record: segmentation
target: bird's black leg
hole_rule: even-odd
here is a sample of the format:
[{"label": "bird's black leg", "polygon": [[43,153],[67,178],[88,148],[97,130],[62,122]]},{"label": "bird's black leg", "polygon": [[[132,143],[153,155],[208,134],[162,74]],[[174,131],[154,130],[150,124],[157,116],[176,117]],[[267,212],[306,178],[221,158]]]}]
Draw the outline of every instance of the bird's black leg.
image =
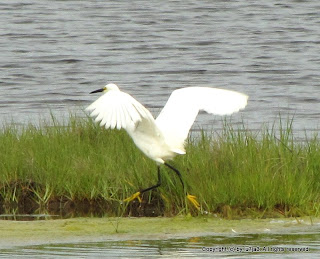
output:
[{"label": "bird's black leg", "polygon": [[158,165],[158,182],[154,185],[152,186],[137,192],[131,196],[125,199],[124,201],[129,202],[137,198],[141,203],[141,200],[140,195],[143,193],[159,187],[161,184],[160,165],[159,167]]},{"label": "bird's black leg", "polygon": [[[165,165],[175,172],[178,176],[180,180],[185,193],[188,200],[199,210],[200,210],[200,205],[196,199],[196,197],[187,193],[185,189],[185,187],[184,182],[183,182],[181,173],[175,168],[172,166],[166,163],[164,163]],[[142,191],[137,192],[128,198],[123,201],[129,202],[137,198],[141,202],[140,194],[141,195],[143,193],[159,187],[161,184],[160,166],[158,166],[158,182],[154,185],[145,189],[141,190]]]},{"label": "bird's black leg", "polygon": [[177,169],[170,165],[166,163],[164,163],[164,164],[175,172],[178,176],[180,180],[184,190],[186,196],[189,201],[193,204],[196,209],[200,210],[200,205],[196,198],[196,196],[191,195],[186,192],[183,180],[182,181],[182,176],[181,174]]},{"label": "bird's black leg", "polygon": [[165,165],[175,172],[178,176],[180,180],[184,190],[185,192],[185,189],[184,182],[183,182],[181,173],[175,168],[172,166],[166,163],[164,163]]},{"label": "bird's black leg", "polygon": [[144,189],[140,191],[141,195],[143,193],[159,187],[161,184],[161,179],[160,170],[160,166],[158,166],[158,182],[154,185],[145,189]]}]

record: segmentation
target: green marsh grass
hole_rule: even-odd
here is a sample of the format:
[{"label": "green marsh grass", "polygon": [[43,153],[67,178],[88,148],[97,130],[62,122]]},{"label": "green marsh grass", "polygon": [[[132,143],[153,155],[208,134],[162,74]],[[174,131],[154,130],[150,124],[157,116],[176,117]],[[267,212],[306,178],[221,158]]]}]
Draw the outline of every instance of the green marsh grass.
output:
[{"label": "green marsh grass", "polygon": [[292,129],[292,120],[279,128],[263,129],[258,132],[247,130],[244,126],[235,129],[227,122],[221,132],[200,132],[199,137],[189,138],[186,155],[177,157],[170,163],[181,171],[189,193],[197,196],[202,208],[199,213],[186,201],[181,184],[175,174],[162,166],[162,186],[153,192],[144,194],[142,205],[137,201],[127,204],[121,201],[140,189],[153,185],[157,180],[156,164],[141,153],[135,146],[125,131],[105,130],[88,118],[71,116],[67,123],[58,123],[54,118],[52,123],[44,123],[39,126],[29,125],[21,128],[10,124],[3,126],[0,133],[0,201],[3,211],[20,211],[31,206],[40,210],[50,210],[53,204],[58,204],[60,209],[72,204],[75,208],[80,203],[84,210],[98,206],[107,214],[118,215],[160,215],[171,216],[181,214],[214,213],[227,218],[250,217],[287,216],[319,215],[320,205],[320,142],[316,136],[303,142],[294,140]]}]

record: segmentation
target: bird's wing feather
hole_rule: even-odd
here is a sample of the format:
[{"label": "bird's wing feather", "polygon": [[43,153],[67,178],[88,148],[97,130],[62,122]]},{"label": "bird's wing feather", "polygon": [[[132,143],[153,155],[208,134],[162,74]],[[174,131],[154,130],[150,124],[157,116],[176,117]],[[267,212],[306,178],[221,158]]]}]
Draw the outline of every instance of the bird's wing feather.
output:
[{"label": "bird's wing feather", "polygon": [[154,121],[154,119],[150,112],[141,104],[137,101],[130,95],[120,91],[109,91],[103,95],[90,105],[86,110],[91,112],[90,116],[95,117],[95,121],[97,122],[101,121],[100,124],[102,126],[113,129],[115,128],[120,129],[122,128],[128,131],[133,131],[138,123],[143,120]]},{"label": "bird's wing feather", "polygon": [[179,153],[178,151],[172,150],[170,148],[166,143],[164,138],[161,132],[157,126],[153,117],[149,111],[141,104],[128,94],[120,91],[111,91],[106,93],[99,98],[85,110],[91,111],[90,116],[96,117],[95,121],[97,122],[101,121],[99,125],[109,128],[125,129],[132,138],[139,149],[149,157],[159,163],[164,163],[164,159],[173,157],[174,153]]},{"label": "bird's wing feather", "polygon": [[167,141],[174,148],[183,149],[184,142],[188,135],[190,129],[199,111],[203,110],[209,113],[220,115],[227,115],[238,111],[246,106],[247,102],[248,96],[237,92],[221,89],[205,87],[187,87],[189,88],[184,88],[173,91],[165,106],[157,118],[156,123]]}]

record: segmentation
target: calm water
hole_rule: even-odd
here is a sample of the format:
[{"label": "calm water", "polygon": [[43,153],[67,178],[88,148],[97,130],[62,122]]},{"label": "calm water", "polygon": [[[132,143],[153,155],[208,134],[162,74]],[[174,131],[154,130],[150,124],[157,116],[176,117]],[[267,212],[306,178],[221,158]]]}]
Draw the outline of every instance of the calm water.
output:
[{"label": "calm water", "polygon": [[[207,258],[218,257],[223,258],[227,257],[240,258],[271,258],[318,258],[320,247],[320,236],[319,232],[311,232],[307,233],[265,234],[225,235],[185,238],[181,239],[143,240],[109,241],[92,243],[52,244],[29,246],[7,249],[0,249],[0,258],[19,258],[23,257],[28,258],[146,258],[186,258],[190,257],[197,258]],[[299,248],[301,252],[298,252]]]},{"label": "calm water", "polygon": [[[303,132],[305,128],[310,132],[319,128],[320,108],[320,20],[319,16],[320,4],[319,0],[301,1],[183,1],[36,1],[9,0],[0,2],[0,122],[12,120],[17,123],[36,122],[48,116],[50,110],[57,116],[65,116],[71,111],[79,111],[97,97],[87,93],[113,81],[156,113],[162,107],[173,89],[188,86],[213,86],[240,91],[250,95],[250,102],[245,111],[232,117],[236,123],[243,119],[250,129],[259,129],[263,123],[274,122],[281,112],[282,117],[294,116],[294,129],[298,132]],[[204,116],[197,121],[212,128],[221,128],[221,118]]]}]

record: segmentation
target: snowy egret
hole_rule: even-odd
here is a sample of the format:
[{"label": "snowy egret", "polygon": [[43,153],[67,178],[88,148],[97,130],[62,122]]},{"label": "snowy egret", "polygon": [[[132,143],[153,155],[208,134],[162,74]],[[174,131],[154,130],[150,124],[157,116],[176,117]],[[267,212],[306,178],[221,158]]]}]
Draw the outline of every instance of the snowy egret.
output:
[{"label": "snowy egret", "polygon": [[[150,112],[141,104],[130,95],[124,92],[120,91],[117,85],[110,83],[103,88],[90,92],[92,93],[104,92],[105,93],[89,106],[86,110],[91,112],[90,116],[95,117],[95,121],[106,128],[116,129],[125,129],[139,149],[148,157],[157,163],[158,175],[158,181],[155,185],[137,192],[124,201],[131,201],[137,198],[141,201],[140,195],[145,192],[161,186],[160,165],[163,164],[175,172],[178,176],[185,191],[185,187],[183,182],[181,173],[175,168],[166,162],[172,159],[179,154],[185,154],[184,144],[190,129],[199,111],[203,110],[209,113],[220,115],[227,115],[238,111],[246,106],[248,97],[244,94],[228,90],[205,87],[190,87],[174,90],[158,117],[154,119]],[[199,204],[196,197],[185,192],[189,200],[195,207],[199,208]]]}]

